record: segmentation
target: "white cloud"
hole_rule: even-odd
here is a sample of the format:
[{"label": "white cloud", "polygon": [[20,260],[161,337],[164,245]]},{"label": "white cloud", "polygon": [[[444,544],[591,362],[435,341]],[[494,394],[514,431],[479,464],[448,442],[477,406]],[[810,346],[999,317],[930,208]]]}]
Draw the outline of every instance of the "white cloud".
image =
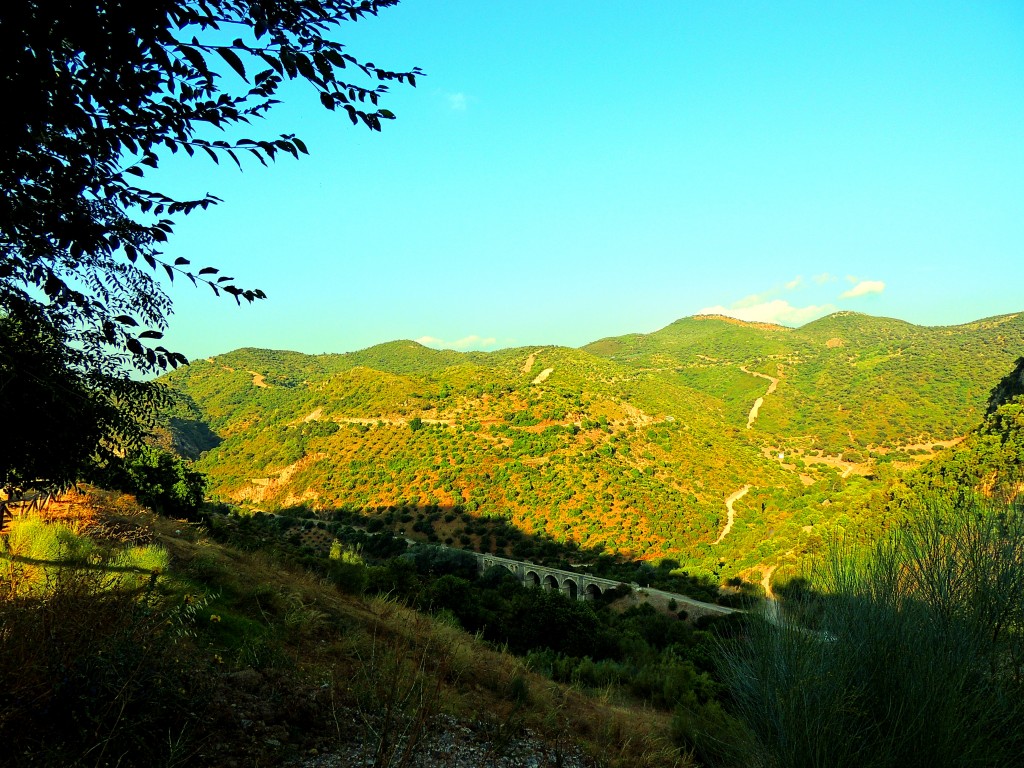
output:
[{"label": "white cloud", "polygon": [[454,341],[447,341],[429,335],[421,337],[415,340],[421,344],[436,348],[443,348],[459,350],[474,349],[483,349],[497,345],[497,339],[493,337],[483,337],[473,334]]},{"label": "white cloud", "polygon": [[797,276],[793,280],[783,283],[781,287],[778,285],[765,291],[747,296],[733,303],[732,308],[737,309],[756,307],[769,304],[771,300],[780,294],[786,292],[790,292],[799,288],[803,282],[802,276]]},{"label": "white cloud", "polygon": [[483,337],[476,335],[470,335],[459,340],[452,342],[452,346],[457,349],[464,349],[470,347],[489,347],[494,346],[497,342],[496,338],[492,337]]},{"label": "white cloud", "polygon": [[451,93],[446,94],[446,99],[451,109],[457,111],[465,111],[467,107],[467,98],[465,94],[461,92]]},{"label": "white cloud", "polygon": [[853,278],[846,278],[855,283],[854,287],[842,293],[839,298],[855,298],[875,293],[882,293],[885,289],[886,285],[884,281],[878,281],[862,280],[858,282]]},{"label": "white cloud", "polygon": [[735,309],[742,309],[762,305],[766,303],[779,292],[773,289],[760,293],[747,296],[733,303],[732,306]]},{"label": "white cloud", "polygon": [[811,279],[818,285],[823,285],[830,282],[834,282],[837,278],[833,275],[827,272],[816,275]]},{"label": "white cloud", "polygon": [[836,311],[836,307],[830,304],[796,307],[781,298],[752,305],[739,302],[732,308],[716,306],[703,309],[697,314],[719,314],[750,322],[762,322],[797,326]]}]

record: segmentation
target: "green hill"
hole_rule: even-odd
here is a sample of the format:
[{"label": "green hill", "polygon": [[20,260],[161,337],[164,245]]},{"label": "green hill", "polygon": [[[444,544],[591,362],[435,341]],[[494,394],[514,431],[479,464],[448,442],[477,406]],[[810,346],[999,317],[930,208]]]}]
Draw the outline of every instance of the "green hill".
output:
[{"label": "green hill", "polygon": [[[309,355],[247,348],[195,363],[164,378],[171,389],[188,396],[214,435],[198,466],[208,474],[215,497],[265,511],[302,504],[317,510],[344,509],[382,518],[408,535],[531,555],[523,541],[496,540],[463,519],[507,521],[532,540],[574,541],[583,547],[648,559],[677,558],[695,572],[723,577],[744,573],[784,556],[815,550],[831,527],[876,530],[885,524],[867,504],[883,491],[880,480],[928,458],[939,443],[960,437],[984,416],[992,383],[1003,376],[1024,348],[1024,316],[1010,315],[954,327],[926,328],[890,319],[840,313],[796,329],[710,317],[684,318],[652,334],[607,338],[578,349],[549,347],[466,353],[432,350],[410,341],[398,341],[343,355]],[[735,523],[717,544],[727,520],[726,498],[748,484],[751,490],[734,504]]]},{"label": "green hill", "polygon": [[733,404],[730,415],[736,424],[746,415],[738,408],[764,385],[756,379],[743,379],[741,367],[781,379],[777,390],[759,414],[755,429],[769,442],[792,451],[816,450],[838,456],[845,452],[948,440],[969,430],[983,415],[990,383],[1000,378],[1024,348],[1024,315],[1008,315],[950,327],[920,327],[902,321],[844,312],[825,317],[795,330],[716,317],[686,318],[648,336],[629,336],[596,342],[584,348],[635,368],[673,372],[682,383]]},{"label": "green hill", "polygon": [[936,459],[905,477],[905,483],[895,487],[891,493],[897,507],[903,505],[905,493],[924,495],[938,493],[958,499],[964,499],[976,494],[993,500],[998,504],[1014,504],[1024,491],[1024,357],[1021,357],[1011,372],[993,388],[984,420],[968,434],[962,442],[939,455]]}]

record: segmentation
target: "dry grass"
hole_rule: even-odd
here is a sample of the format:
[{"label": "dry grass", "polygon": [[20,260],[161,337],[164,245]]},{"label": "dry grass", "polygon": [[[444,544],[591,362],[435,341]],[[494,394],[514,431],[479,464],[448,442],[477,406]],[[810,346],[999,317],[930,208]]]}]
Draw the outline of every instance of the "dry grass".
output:
[{"label": "dry grass", "polygon": [[264,594],[260,603],[267,614],[284,612],[283,603],[298,603],[314,615],[320,631],[290,636],[287,645],[299,668],[311,678],[336,680],[338,701],[352,706],[361,666],[382,644],[414,660],[424,658],[424,671],[438,687],[438,710],[461,719],[482,720],[509,728],[528,729],[555,743],[577,743],[606,766],[664,766],[689,764],[672,745],[668,736],[670,715],[652,710],[617,705],[555,682],[529,670],[523,660],[498,650],[457,628],[384,597],[360,597],[342,594],[322,579],[258,553],[232,551],[204,538],[174,533],[167,520],[153,519],[156,536],[186,571],[198,571],[217,588],[236,594],[252,593],[257,584]]},{"label": "dry grass", "polygon": [[[466,722],[487,733],[497,754],[505,740],[527,730],[555,747],[578,746],[601,766],[641,768],[690,764],[671,746],[668,714],[630,707],[586,695],[530,671],[522,660],[500,652],[458,628],[415,611],[387,597],[362,597],[343,594],[323,579],[262,552],[243,552],[214,543],[198,526],[157,516],[121,498],[104,496],[96,506],[91,531],[124,540],[159,544],[171,554],[171,570],[156,586],[162,606],[186,606],[171,647],[152,640],[163,629],[147,623],[137,630],[175,658],[188,658],[207,689],[204,723],[175,720],[168,742],[174,754],[189,754],[206,764],[278,764],[286,753],[315,748],[323,751],[344,740],[375,741],[376,765],[406,765],[402,744],[413,747],[438,713]],[[83,632],[68,641],[96,654],[105,641],[82,622]],[[49,615],[88,611],[54,603]],[[340,717],[360,724],[359,734],[340,726]],[[28,632],[6,626],[7,635],[30,639]],[[113,627],[120,622],[115,614],[106,621]],[[398,733],[402,739],[385,738],[385,733]]]}]

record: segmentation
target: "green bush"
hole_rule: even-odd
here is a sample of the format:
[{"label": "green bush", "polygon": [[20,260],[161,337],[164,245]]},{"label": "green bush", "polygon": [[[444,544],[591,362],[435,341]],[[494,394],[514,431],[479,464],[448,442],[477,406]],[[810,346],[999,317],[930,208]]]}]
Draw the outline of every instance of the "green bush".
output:
[{"label": "green bush", "polygon": [[108,571],[64,568],[50,571],[43,587],[29,594],[0,601],[0,741],[4,766],[141,765],[182,765],[195,751],[194,732],[205,717],[212,678],[181,636],[185,619],[146,592],[111,588]]},{"label": "green bush", "polygon": [[816,629],[809,629],[776,614],[751,623],[745,642],[724,648],[722,668],[739,716],[756,736],[746,762],[797,768],[807,766],[865,766],[934,767],[1018,765],[1024,750],[1024,734],[1020,726],[1024,707],[1024,519],[1020,508],[988,508],[975,502],[960,506],[934,499],[918,508],[909,522],[865,554],[838,547],[812,572],[813,608],[803,614],[820,616]]},{"label": "green bush", "polygon": [[134,494],[141,503],[164,515],[194,519],[203,501],[206,488],[206,476],[192,468],[191,463],[165,451],[146,446],[136,452],[126,456],[122,462],[106,469],[100,479],[108,486]]},{"label": "green bush", "polygon": [[690,752],[702,765],[741,765],[745,746],[749,751],[750,735],[741,723],[727,713],[718,701],[711,700],[702,704],[691,700],[680,704],[674,711],[670,727],[671,739],[678,746]]}]

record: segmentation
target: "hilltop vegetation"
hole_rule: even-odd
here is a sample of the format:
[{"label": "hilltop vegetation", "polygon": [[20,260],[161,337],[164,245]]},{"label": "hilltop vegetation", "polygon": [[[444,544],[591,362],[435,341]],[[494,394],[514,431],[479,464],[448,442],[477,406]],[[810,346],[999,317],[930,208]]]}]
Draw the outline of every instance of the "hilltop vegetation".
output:
[{"label": "hilltop vegetation", "polygon": [[[770,407],[761,412],[756,429],[767,437],[792,448],[819,450],[836,456],[846,451],[950,439],[967,431],[980,419],[991,382],[1000,379],[1024,346],[1024,316],[1008,315],[951,327],[919,327],[901,321],[846,312],[832,315],[795,329],[743,323],[725,318],[685,318],[651,335],[605,339],[583,348],[635,368],[670,371],[690,386],[703,391],[718,385],[721,398],[735,396],[736,371],[741,366],[783,379]],[[723,369],[730,370],[733,381],[726,380],[716,374]]]},{"label": "hilltop vegetation", "polygon": [[[395,341],[355,353],[313,356],[247,348],[194,364],[163,379],[182,397],[178,421],[208,426],[217,442],[199,461],[215,497],[265,512],[302,504],[313,510],[343,509],[383,518],[407,535],[511,553],[517,541],[497,542],[448,517],[503,520],[528,536],[641,558],[680,560],[696,574],[723,578],[754,574],[761,565],[819,550],[830,529],[842,528],[870,538],[885,529],[878,502],[888,479],[963,434],[985,414],[989,390],[1024,349],[1024,317],[1013,315],[948,328],[924,328],[893,320],[841,313],[794,330],[712,317],[684,318],[655,333],[604,339],[578,350],[555,347],[509,349],[493,353],[436,351],[410,341]],[[721,544],[714,544],[726,521],[725,498],[748,483],[752,490],[736,504],[736,524]],[[414,532],[409,524],[425,517],[434,523]],[[752,422],[751,409],[758,397],[764,399]]]}]

